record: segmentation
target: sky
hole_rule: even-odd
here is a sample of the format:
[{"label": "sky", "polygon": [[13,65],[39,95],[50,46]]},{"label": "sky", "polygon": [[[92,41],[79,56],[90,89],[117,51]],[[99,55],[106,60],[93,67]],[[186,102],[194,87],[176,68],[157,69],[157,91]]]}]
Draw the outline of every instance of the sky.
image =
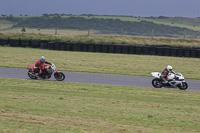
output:
[{"label": "sky", "polygon": [[0,15],[7,14],[5,15],[10,15],[10,14],[19,16],[20,14],[25,15],[41,15],[45,13],[50,14],[58,13],[59,14],[63,14],[61,13],[68,14],[78,15],[85,14],[110,15],[120,15],[137,16],[146,17],[155,16],[182,17],[200,17],[200,0],[0,0]]}]

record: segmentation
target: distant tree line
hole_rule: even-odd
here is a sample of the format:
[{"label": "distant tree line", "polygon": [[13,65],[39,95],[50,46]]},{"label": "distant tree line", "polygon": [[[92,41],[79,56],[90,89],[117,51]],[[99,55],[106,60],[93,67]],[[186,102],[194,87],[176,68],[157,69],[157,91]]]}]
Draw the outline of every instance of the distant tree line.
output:
[{"label": "distant tree line", "polygon": [[0,15],[3,17],[0,17],[0,20],[6,20],[16,23],[17,22],[21,22],[22,20],[22,18],[13,17],[13,15],[11,13],[9,16],[5,15]]},{"label": "distant tree line", "polygon": [[[99,31],[100,34],[122,34],[126,35],[143,36],[151,36],[152,34],[152,29],[154,32],[154,36],[175,37],[185,36],[184,35],[185,32],[187,36],[191,38],[195,38],[199,36],[200,36],[200,32],[184,28],[176,27],[169,26],[160,24],[156,24],[152,22],[143,20],[139,22],[123,21],[119,19],[111,19],[95,18],[91,16],[87,17],[88,18],[74,16],[64,17],[58,14],[53,14],[51,15],[47,14],[43,14],[43,16],[37,17],[29,17],[25,19],[12,17],[13,16],[6,17],[7,20],[19,22],[12,27],[19,27],[35,28],[46,29],[50,29],[54,28],[63,29],[67,29],[86,30],[91,29]],[[166,18],[164,17],[160,16],[162,17],[160,18]]]}]

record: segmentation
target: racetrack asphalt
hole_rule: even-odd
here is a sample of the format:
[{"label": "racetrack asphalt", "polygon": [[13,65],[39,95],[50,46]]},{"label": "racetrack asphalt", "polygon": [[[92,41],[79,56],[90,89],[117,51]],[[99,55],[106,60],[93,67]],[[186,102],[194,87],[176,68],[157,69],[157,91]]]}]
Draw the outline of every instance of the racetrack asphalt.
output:
[{"label": "racetrack asphalt", "polygon": [[[152,79],[155,77],[149,77],[131,76],[121,75],[105,74],[91,73],[73,72],[65,72],[64,70],[63,74],[64,73],[66,78],[65,78],[64,82],[68,82],[85,83],[99,84],[114,85],[127,86],[144,87],[153,88],[152,83],[151,85]],[[26,79],[30,79],[27,74],[28,70],[27,69],[13,68],[8,68],[0,67],[0,77],[3,78],[7,78]],[[200,91],[200,80],[187,80],[186,78],[186,82],[187,82],[189,87],[188,88],[187,90],[196,91]],[[47,80],[56,81],[56,79],[53,76]]]}]

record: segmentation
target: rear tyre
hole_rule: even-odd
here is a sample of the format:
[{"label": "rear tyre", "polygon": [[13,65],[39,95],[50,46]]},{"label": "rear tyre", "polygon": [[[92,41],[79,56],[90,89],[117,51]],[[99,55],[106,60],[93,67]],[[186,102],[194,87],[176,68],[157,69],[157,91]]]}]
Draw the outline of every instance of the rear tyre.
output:
[{"label": "rear tyre", "polygon": [[35,76],[36,75],[32,72],[28,71],[28,76],[32,79],[37,79],[39,77]]},{"label": "rear tyre", "polygon": [[186,90],[188,88],[188,84],[185,82],[183,82],[181,86],[181,84],[177,85],[179,86],[177,87],[181,90]]},{"label": "rear tyre", "polygon": [[55,79],[59,81],[63,81],[65,79],[65,75],[61,72],[59,73],[55,73],[54,75]]},{"label": "rear tyre", "polygon": [[161,80],[157,78],[156,78],[152,80],[152,85],[156,88],[161,88],[162,87],[161,82]]}]

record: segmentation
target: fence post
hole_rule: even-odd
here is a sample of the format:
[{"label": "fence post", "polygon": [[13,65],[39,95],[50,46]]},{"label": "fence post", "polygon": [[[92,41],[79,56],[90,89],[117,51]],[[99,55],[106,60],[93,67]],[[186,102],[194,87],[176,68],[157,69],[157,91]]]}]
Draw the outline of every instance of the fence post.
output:
[{"label": "fence post", "polygon": [[184,29],[184,38],[182,39],[185,39],[186,33],[186,29]]},{"label": "fence post", "polygon": [[154,37],[154,26],[152,29],[152,40]]},{"label": "fence post", "polygon": [[57,27],[55,30],[55,35],[57,35]]},{"label": "fence post", "polygon": [[90,36],[90,15],[88,15],[88,36]]},{"label": "fence post", "polygon": [[88,36],[90,36],[90,26],[88,24]]},{"label": "fence post", "polygon": [[121,32],[121,37],[124,33],[124,25],[122,23]]}]

